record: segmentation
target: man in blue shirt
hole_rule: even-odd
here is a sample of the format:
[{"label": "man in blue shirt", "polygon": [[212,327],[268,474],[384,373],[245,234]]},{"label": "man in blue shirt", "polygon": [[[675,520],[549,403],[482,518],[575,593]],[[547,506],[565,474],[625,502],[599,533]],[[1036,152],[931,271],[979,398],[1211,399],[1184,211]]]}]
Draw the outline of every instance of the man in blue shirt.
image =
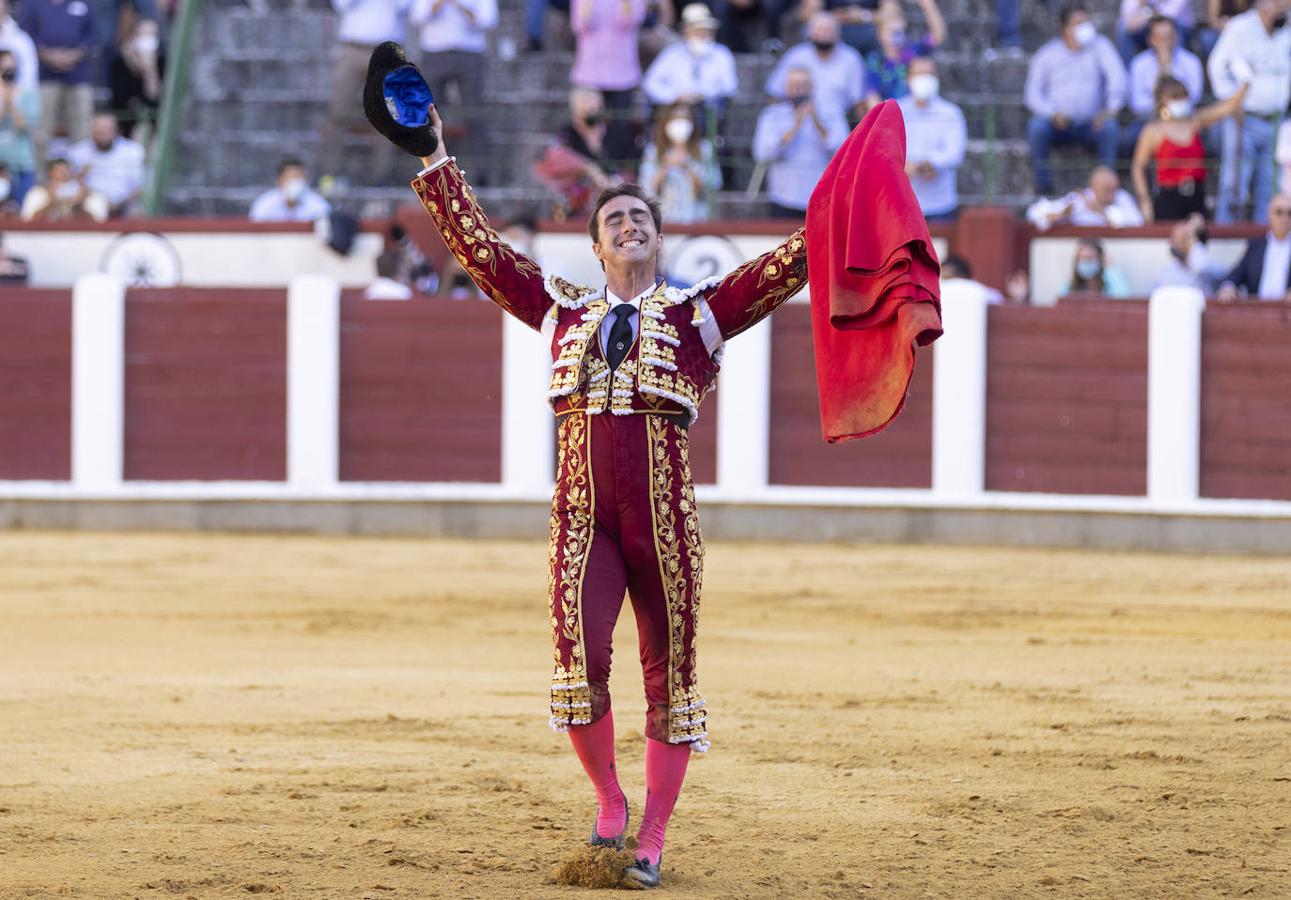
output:
[{"label": "man in blue shirt", "polygon": [[38,157],[44,158],[51,137],[60,127],[73,144],[88,138],[93,110],[93,87],[91,81],[91,53],[97,39],[94,12],[85,0],[23,0],[19,25],[33,40],[38,51],[42,114],[36,136]]},{"label": "man in blue shirt", "polygon": [[753,141],[753,154],[757,162],[767,166],[767,191],[774,217],[803,218],[811,194],[833,155],[849,134],[848,122],[840,110],[819,105],[813,97],[812,76],[805,68],[792,68],[786,74],[784,100],[770,104],[759,116]]},{"label": "man in blue shirt", "polygon": [[908,70],[908,93],[897,101],[905,122],[907,142],[906,169],[923,213],[928,220],[950,221],[954,219],[957,211],[957,172],[964,159],[967,137],[965,117],[957,105],[939,96],[939,82],[936,63],[929,57],[918,57],[910,62]]}]

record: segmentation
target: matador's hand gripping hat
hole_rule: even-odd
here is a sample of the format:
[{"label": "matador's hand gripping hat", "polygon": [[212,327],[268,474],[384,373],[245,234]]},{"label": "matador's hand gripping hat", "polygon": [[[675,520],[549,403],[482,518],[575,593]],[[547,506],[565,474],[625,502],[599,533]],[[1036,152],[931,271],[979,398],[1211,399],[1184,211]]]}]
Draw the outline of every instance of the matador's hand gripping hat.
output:
[{"label": "matador's hand gripping hat", "polygon": [[438,140],[429,123],[428,107],[435,101],[430,89],[415,65],[409,63],[401,47],[395,42],[385,42],[376,47],[371,56],[364,91],[364,111],[371,125],[392,142],[413,156],[422,157],[431,155],[438,147]]}]

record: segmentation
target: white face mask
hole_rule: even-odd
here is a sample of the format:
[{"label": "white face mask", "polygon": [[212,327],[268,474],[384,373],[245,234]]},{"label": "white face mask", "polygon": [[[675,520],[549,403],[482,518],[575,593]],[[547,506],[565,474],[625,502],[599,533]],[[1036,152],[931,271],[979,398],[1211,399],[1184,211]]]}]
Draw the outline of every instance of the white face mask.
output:
[{"label": "white face mask", "polygon": [[686,44],[688,48],[693,55],[700,56],[704,55],[710,49],[714,43],[714,39],[707,36],[691,36],[686,39]]},{"label": "white face mask", "polygon": [[673,142],[679,144],[684,144],[690,139],[694,131],[694,125],[689,119],[679,118],[675,118],[668,121],[665,126],[665,135]]},{"label": "white face mask", "polygon": [[11,184],[8,178],[0,178],[0,203],[2,203],[10,198],[11,188]]},{"label": "white face mask", "polygon": [[78,195],[80,191],[79,185],[73,181],[69,181],[61,184],[55,189],[54,194],[57,199],[67,201],[74,200]]},{"label": "white face mask", "polygon": [[939,78],[934,74],[922,73],[909,77],[909,87],[911,95],[918,101],[927,101],[937,96],[939,91]]},{"label": "white face mask", "polygon": [[1074,39],[1078,46],[1083,47],[1087,46],[1098,37],[1097,27],[1092,21],[1085,21],[1076,26],[1073,33]]},{"label": "white face mask", "polygon": [[282,187],[282,191],[287,200],[293,202],[299,199],[305,189],[306,185],[304,180],[299,178],[293,178],[285,182]]},{"label": "white face mask", "polygon": [[158,51],[160,42],[158,36],[153,34],[144,34],[134,38],[134,47],[137,52],[142,55],[150,55],[154,54]]},{"label": "white face mask", "polygon": [[1176,119],[1182,119],[1186,118],[1191,114],[1192,108],[1191,102],[1187,98],[1170,101],[1166,104],[1165,108],[1171,118]]}]

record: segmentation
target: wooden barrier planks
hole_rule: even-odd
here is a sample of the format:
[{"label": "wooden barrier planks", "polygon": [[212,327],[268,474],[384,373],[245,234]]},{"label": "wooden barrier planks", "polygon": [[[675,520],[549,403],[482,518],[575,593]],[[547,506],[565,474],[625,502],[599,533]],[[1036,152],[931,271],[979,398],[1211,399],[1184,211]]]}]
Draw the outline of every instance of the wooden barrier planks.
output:
[{"label": "wooden barrier planks", "polygon": [[1291,304],[1251,303],[1228,306],[1212,304],[1204,312],[1202,322],[1200,476],[1200,494],[1204,497],[1291,500]]},{"label": "wooden barrier planks", "polygon": [[129,480],[284,480],[286,476],[286,352],[287,302],[285,290],[179,289],[131,290],[126,297],[125,366],[125,446],[124,477]]},{"label": "wooden barrier planks", "polygon": [[1050,308],[992,306],[988,314],[988,336],[986,490],[1086,494],[1137,495],[1147,491],[1147,306],[1140,302],[1090,302]]},{"label": "wooden barrier planks", "polygon": [[68,480],[71,476],[72,332],[72,291],[5,287],[0,290],[0,479]]},{"label": "wooden barrier planks", "polygon": [[809,306],[805,304],[786,304],[772,316],[769,482],[774,485],[929,488],[932,480],[932,366],[934,353],[919,351],[906,406],[893,423],[881,433],[861,440],[829,445],[822,440]]}]

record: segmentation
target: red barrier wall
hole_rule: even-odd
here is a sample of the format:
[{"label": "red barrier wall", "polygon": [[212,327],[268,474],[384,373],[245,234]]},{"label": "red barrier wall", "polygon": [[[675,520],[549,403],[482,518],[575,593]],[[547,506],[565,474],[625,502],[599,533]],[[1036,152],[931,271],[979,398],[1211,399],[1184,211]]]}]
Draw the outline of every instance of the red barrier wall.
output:
[{"label": "red barrier wall", "polygon": [[1291,304],[1249,303],[1232,306],[1210,305],[1202,319],[1200,493],[1205,497],[1291,500]]},{"label": "red barrier wall", "polygon": [[502,312],[483,300],[453,300],[418,297],[408,301],[364,301],[360,292],[345,292],[341,305],[340,368],[340,478],[344,481],[447,481],[498,482],[501,478],[502,380]]},{"label": "red barrier wall", "polygon": [[286,291],[280,290],[179,289],[130,290],[125,301],[125,478],[129,480],[285,480],[286,472]]},{"label": "red barrier wall", "polygon": [[988,490],[1133,495],[1146,492],[1147,312],[1146,303],[1089,301],[1048,308],[994,306],[989,309],[985,486]]},{"label": "red barrier wall", "polygon": [[772,318],[769,478],[771,484],[812,486],[899,487],[927,488],[931,486],[932,448],[932,352],[919,352],[906,406],[893,424],[879,434],[857,441],[831,445],[822,441],[809,305],[793,304],[780,308]]},{"label": "red barrier wall", "polygon": [[6,287],[0,290],[0,479],[68,480],[71,475],[71,410],[72,296],[69,290],[39,290]]}]

